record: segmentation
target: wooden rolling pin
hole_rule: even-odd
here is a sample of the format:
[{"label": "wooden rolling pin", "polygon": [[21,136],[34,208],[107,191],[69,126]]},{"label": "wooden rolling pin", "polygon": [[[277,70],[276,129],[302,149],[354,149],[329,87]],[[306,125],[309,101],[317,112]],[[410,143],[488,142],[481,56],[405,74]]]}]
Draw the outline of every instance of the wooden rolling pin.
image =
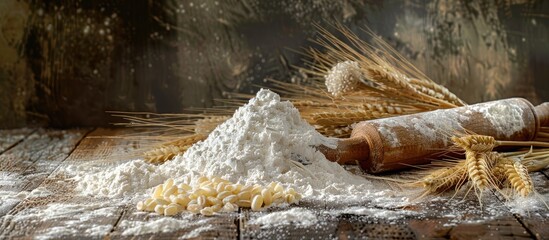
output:
[{"label": "wooden rolling pin", "polygon": [[318,149],[331,161],[346,164],[358,162],[362,169],[370,173],[377,173],[405,168],[411,165],[427,164],[438,155],[440,155],[452,145],[451,136],[466,130],[476,134],[492,136],[498,140],[530,141],[535,138],[541,126],[549,126],[549,103],[545,103],[535,107],[526,99],[518,98],[511,98],[450,109],[440,110],[416,114],[366,121],[358,123],[354,127],[350,138],[338,140],[337,148],[333,149],[325,146],[319,146]]}]

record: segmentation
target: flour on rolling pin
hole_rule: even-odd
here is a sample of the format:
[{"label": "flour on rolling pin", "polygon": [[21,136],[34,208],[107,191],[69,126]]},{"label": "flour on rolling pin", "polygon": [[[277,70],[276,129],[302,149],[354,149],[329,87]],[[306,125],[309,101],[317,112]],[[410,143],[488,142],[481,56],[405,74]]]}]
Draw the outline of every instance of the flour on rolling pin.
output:
[{"label": "flour on rolling pin", "polygon": [[486,120],[488,120],[497,132],[508,137],[524,129],[525,125],[523,119],[523,108],[518,104],[513,101],[501,102],[491,102],[480,105],[472,105],[463,113],[452,111],[438,110],[424,114],[419,114],[408,121],[403,122],[398,119],[392,118],[377,120],[379,133],[389,142],[392,147],[400,147],[400,137],[392,130],[398,127],[417,130],[424,136],[428,136],[430,139],[443,141],[447,145],[449,142],[448,133],[456,130],[460,131],[464,129],[462,124],[467,122],[472,115],[478,115],[480,112]]},{"label": "flour on rolling pin", "polygon": [[[412,129],[421,133],[421,135],[426,136],[431,139],[439,139],[446,143],[450,139],[440,130],[458,129],[462,129],[460,122],[468,120],[468,116],[462,116],[457,113],[451,112],[443,115],[439,109],[426,115],[421,115],[411,118],[411,121],[407,122],[400,121],[399,119],[389,118],[376,121],[379,133],[388,143],[391,147],[396,148],[401,146],[401,139],[402,137],[394,130],[399,128]],[[437,122],[430,122],[429,119],[437,119]],[[454,120],[458,118],[458,121]]]},{"label": "flour on rolling pin", "polygon": [[[432,160],[431,154],[439,153],[451,145],[450,136],[468,131],[478,134],[492,136],[499,140],[533,140],[539,127],[539,123],[533,107],[528,101],[520,98],[514,98],[451,109],[439,110],[429,112],[362,122],[355,125],[355,130],[366,131],[367,138],[370,148],[370,156],[371,160],[366,163],[368,171],[378,172],[403,168],[407,165],[424,164]],[[402,158],[406,158],[406,165],[402,164]]]},{"label": "flour on rolling pin", "polygon": [[467,110],[466,113],[471,114],[474,112],[479,112],[485,115],[483,116],[490,121],[492,126],[496,128],[497,131],[509,137],[516,133],[521,131],[524,129],[525,125],[523,118],[523,107],[519,104],[513,101],[502,101],[498,102],[489,102],[482,105],[474,105],[470,106],[470,110]]}]

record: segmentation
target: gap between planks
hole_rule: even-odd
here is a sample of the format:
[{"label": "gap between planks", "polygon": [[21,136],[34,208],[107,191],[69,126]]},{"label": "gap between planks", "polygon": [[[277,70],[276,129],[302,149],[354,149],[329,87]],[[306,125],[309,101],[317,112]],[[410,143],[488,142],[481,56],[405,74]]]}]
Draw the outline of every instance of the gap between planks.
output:
[{"label": "gap between planks", "polygon": [[21,129],[5,130],[0,130],[0,137],[2,137],[2,140],[0,140],[0,155],[8,151],[26,139],[32,134],[38,130],[36,129],[32,129],[25,128]]},{"label": "gap between planks", "polygon": [[[18,180],[23,182],[20,184],[14,184],[13,188],[18,191],[18,195],[26,191],[30,192],[40,186],[50,175],[60,165],[65,161],[74,150],[76,146],[91,130],[82,129],[72,130],[50,130],[41,129],[33,131],[22,140],[1,155],[2,160],[0,168],[8,174],[17,176]],[[27,201],[26,197],[18,201],[16,200],[11,204],[4,203],[2,216],[5,214],[17,214],[19,208]],[[9,225],[10,220],[5,217],[3,219],[1,236],[9,235],[11,228],[4,228]],[[3,190],[6,187],[2,186]]]},{"label": "gap between planks", "polygon": [[[63,175],[59,168],[73,164],[80,164],[85,162],[96,161],[110,163],[114,161],[130,159],[128,152],[132,152],[139,147],[139,142],[147,142],[136,138],[132,139],[123,136],[129,136],[130,133],[134,133],[136,129],[121,128],[115,129],[109,129],[99,128],[87,134],[87,138],[82,138],[77,147],[71,150],[71,154],[45,179],[52,181],[44,182],[39,186],[51,187],[55,187],[56,178]],[[1,236],[8,237],[18,237],[27,236],[31,238],[48,231],[49,228],[62,227],[67,219],[42,222],[34,222],[29,226],[23,228],[16,226],[11,228],[15,228],[15,233],[3,231]],[[107,237],[109,233],[113,231],[114,227],[120,220],[124,213],[125,206],[117,206],[112,208],[114,215],[107,217],[97,217],[87,221],[99,224],[111,226],[106,232],[101,232],[98,234],[104,234],[103,237]],[[45,203],[70,203],[80,204],[94,202],[90,197],[73,195],[70,192],[68,197],[56,195],[57,199]],[[72,238],[89,237],[91,236],[78,236],[78,234],[86,234],[79,232],[70,236]],[[33,208],[32,204],[27,203],[20,208],[25,209],[29,209]],[[71,192],[73,187],[69,186],[60,186],[69,189]],[[117,136],[115,139],[109,136]],[[125,152],[127,154],[119,154]]]}]

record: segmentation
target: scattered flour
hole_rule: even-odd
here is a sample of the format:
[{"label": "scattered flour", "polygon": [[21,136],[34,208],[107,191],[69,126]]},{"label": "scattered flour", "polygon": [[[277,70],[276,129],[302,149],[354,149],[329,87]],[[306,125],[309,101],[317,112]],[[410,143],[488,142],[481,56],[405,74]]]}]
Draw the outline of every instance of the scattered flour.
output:
[{"label": "scattered flour", "polygon": [[[505,206],[509,208],[511,212],[516,214],[521,215],[527,216],[534,213],[538,211],[543,211],[549,208],[549,185],[546,178],[543,174],[539,173],[532,173],[531,175],[533,184],[536,188],[536,192],[528,197],[522,197],[518,196],[509,201],[505,203]],[[549,214],[547,210],[545,214]]]},{"label": "scattered flour", "polygon": [[15,197],[19,199],[32,198],[47,197],[53,194],[52,192],[47,189],[43,187],[38,187],[36,188],[30,192],[26,191],[19,192]]},{"label": "scattered flour", "polygon": [[33,190],[27,195],[27,198],[47,197],[52,195],[53,194],[51,191],[44,187],[38,187]]},{"label": "scattered flour", "polygon": [[299,208],[295,207],[284,211],[273,212],[254,219],[250,223],[264,226],[267,225],[292,225],[304,227],[310,226],[318,223],[319,220],[313,211],[303,208]]},{"label": "scattered flour", "polygon": [[124,220],[117,226],[123,230],[122,235],[124,236],[157,233],[161,232],[166,233],[185,229],[190,231],[179,238],[183,239],[197,237],[203,232],[214,230],[214,225],[210,223],[215,219],[209,218],[198,218],[194,215],[191,214],[181,215],[181,218],[163,217],[149,221],[136,221]]},{"label": "scattered flour", "polygon": [[504,204],[509,208],[511,212],[516,214],[526,216],[533,212],[546,209],[547,207],[545,201],[549,200],[549,194],[542,195],[536,194],[526,197],[517,197],[508,202]]},{"label": "scattered flour", "polygon": [[54,239],[58,239],[62,237],[64,237],[73,236],[79,232],[78,230],[72,228],[68,228],[64,226],[56,226],[47,229],[43,232],[38,233],[34,238],[38,240]]},{"label": "scattered flour", "polygon": [[399,219],[411,216],[419,215],[418,212],[403,210],[389,210],[376,208],[364,207],[351,207],[341,210],[328,212],[328,214],[332,214],[336,215],[343,214],[364,215],[372,217],[378,219],[385,219],[390,220]]},{"label": "scattered flour", "polygon": [[25,195],[21,195],[20,191],[23,185],[23,176],[17,173],[8,172],[4,171],[0,171],[0,190],[0,207],[0,215],[6,214],[16,205],[23,199],[27,196]]},{"label": "scattered flour", "polygon": [[35,225],[48,221],[56,222],[60,225],[37,232],[36,231],[35,239],[56,239],[73,236],[78,233],[86,233],[86,236],[93,237],[97,237],[104,236],[110,232],[113,227],[113,224],[97,224],[95,221],[100,218],[106,218],[119,216],[121,210],[120,206],[116,206],[113,202],[91,203],[51,203],[45,206],[26,209],[14,215],[8,214],[2,218],[2,224],[10,223],[15,224]]}]

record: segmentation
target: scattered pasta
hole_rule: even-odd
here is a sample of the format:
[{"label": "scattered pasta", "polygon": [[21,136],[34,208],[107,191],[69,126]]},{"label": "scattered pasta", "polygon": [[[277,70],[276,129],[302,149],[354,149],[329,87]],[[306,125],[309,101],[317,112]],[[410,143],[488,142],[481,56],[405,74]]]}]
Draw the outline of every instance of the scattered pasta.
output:
[{"label": "scattered pasta", "polygon": [[139,201],[136,206],[138,210],[143,211],[155,212],[162,215],[172,216],[185,211],[193,213],[199,213],[205,216],[210,216],[218,212],[232,212],[237,211],[239,207],[250,208],[254,211],[260,211],[265,208],[273,205],[286,203],[291,204],[296,203],[301,199],[301,195],[292,188],[285,189],[280,183],[273,182],[266,186],[257,185],[243,185],[233,183],[218,177],[209,178],[201,175],[196,181],[196,183],[193,187],[185,183],[176,184],[172,178],[168,179],[163,183],[154,188],[150,197],[143,201]]}]

